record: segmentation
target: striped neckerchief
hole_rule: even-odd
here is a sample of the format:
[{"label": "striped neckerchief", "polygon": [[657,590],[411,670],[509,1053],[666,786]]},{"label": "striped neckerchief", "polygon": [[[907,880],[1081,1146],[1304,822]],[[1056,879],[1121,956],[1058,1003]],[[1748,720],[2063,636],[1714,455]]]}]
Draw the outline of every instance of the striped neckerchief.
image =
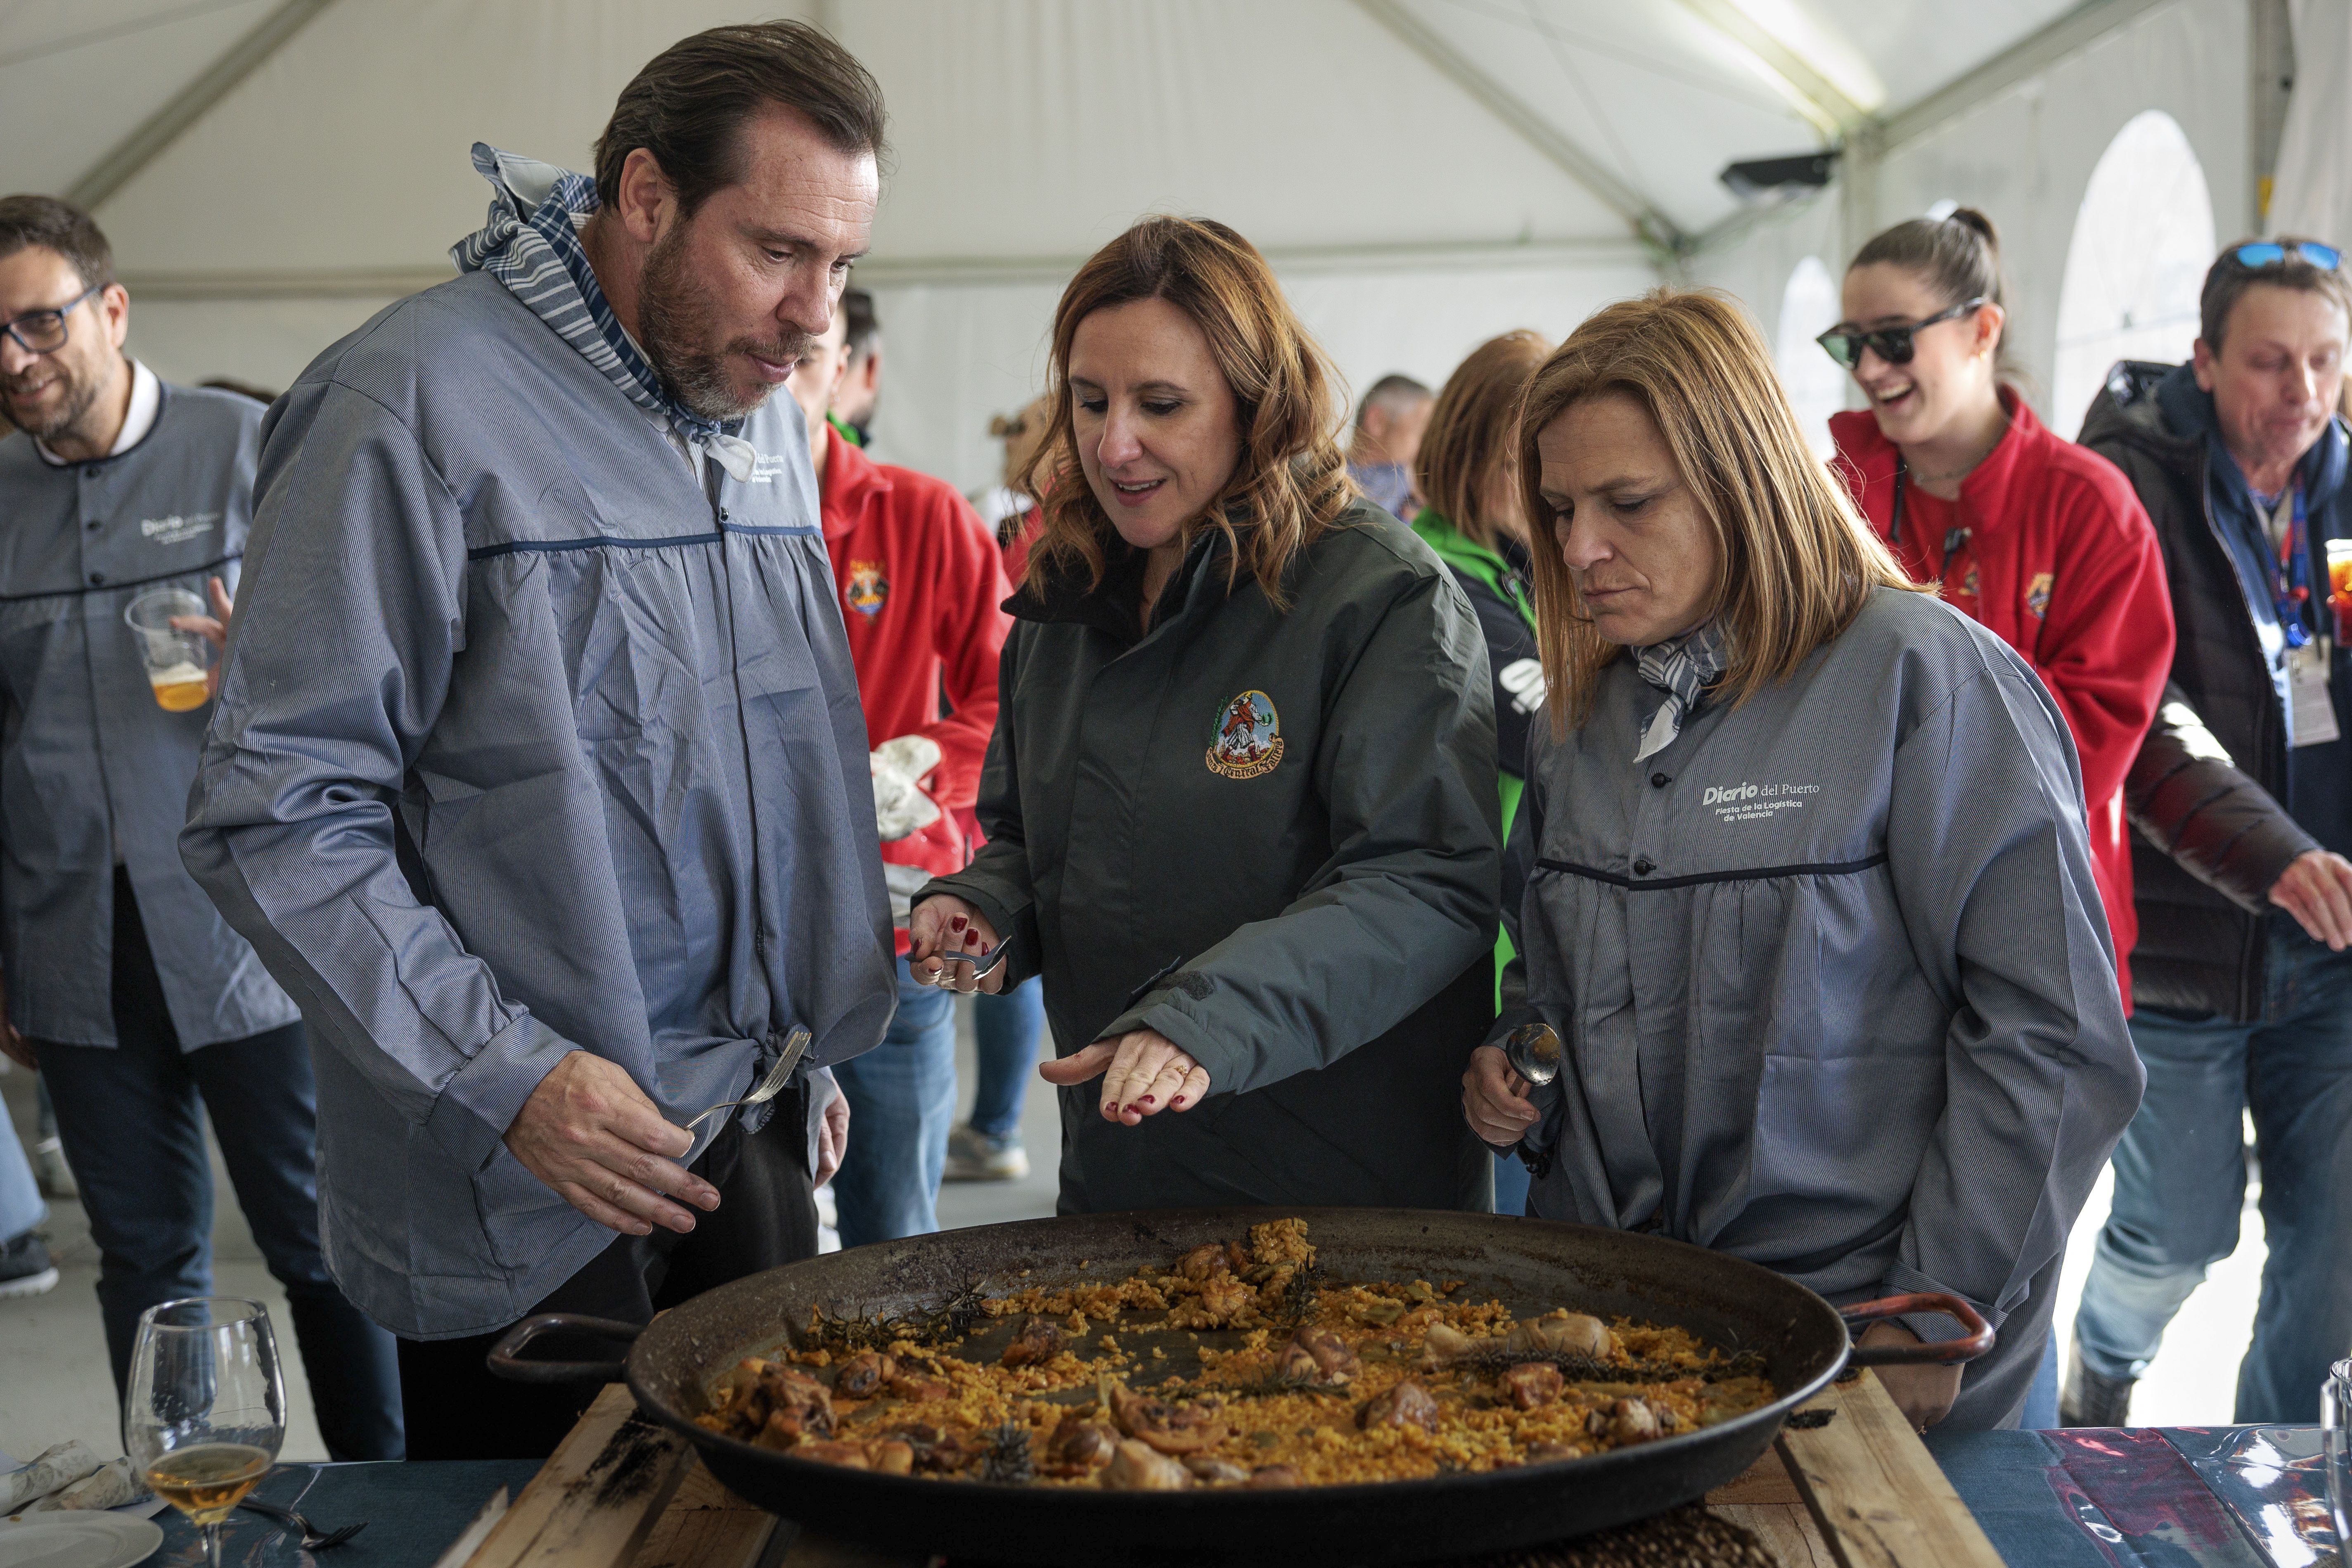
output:
[{"label": "striped neckerchief", "polygon": [[1727,663],[1725,639],[1718,621],[1711,620],[1693,631],[1637,650],[1636,669],[1643,680],[1665,694],[1665,700],[1644,724],[1634,760],[1638,763],[1666,748],[1678,737],[1685,717],[1697,707],[1707,688],[1722,676]]},{"label": "striped neckerchief", "polygon": [[731,427],[694,414],[671,396],[614,314],[577,233],[599,204],[593,178],[476,143],[471,162],[494,188],[485,226],[450,248],[459,272],[480,270],[498,279],[637,406],[669,420],[689,444],[702,448],[740,483],[751,479],[757,451]]}]

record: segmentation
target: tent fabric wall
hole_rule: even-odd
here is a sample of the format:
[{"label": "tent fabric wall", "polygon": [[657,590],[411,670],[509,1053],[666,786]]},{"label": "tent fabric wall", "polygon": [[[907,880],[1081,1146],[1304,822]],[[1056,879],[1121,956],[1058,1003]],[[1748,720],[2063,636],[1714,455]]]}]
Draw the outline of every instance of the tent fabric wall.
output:
[{"label": "tent fabric wall", "polygon": [[[1725,288],[1748,303],[1769,335],[1777,331],[1780,294],[1797,258],[1820,245],[1834,273],[1871,233],[1948,198],[1983,209],[2000,228],[2010,291],[2011,344],[2038,414],[2049,420],[2059,296],[2077,210],[2098,159],[2123,126],[2144,109],[2161,109],[2179,123],[2200,161],[2212,196],[2218,232],[2226,237],[2254,226],[2249,135],[2249,18],[2246,0],[2171,0],[1916,139],[1885,151],[1865,182],[1866,202],[1841,190],[1762,224],[1721,250],[1704,252],[1690,268],[1694,279]],[[2053,425],[2070,430],[2080,422],[2080,410],[2061,411]]]},{"label": "tent fabric wall", "polygon": [[[1052,300],[1076,262],[1145,211],[1221,216],[1261,244],[1353,385],[1398,369],[1435,383],[1483,336],[1520,324],[1561,336],[1595,306],[1669,276],[1725,287],[1748,303],[1770,339],[1791,268],[1814,255],[1834,274],[1867,233],[1945,198],[1984,207],[2003,229],[2017,353],[2045,415],[2067,248],[2089,173],[2118,129],[2141,110],[2160,109],[2179,123],[2202,163],[2224,237],[2252,227],[2248,0],[2161,0],[1965,111],[1888,149],[1821,195],[1732,226],[1663,272],[1632,244],[1628,222],[1514,112],[1545,121],[1695,228],[1726,204],[1711,175],[1725,158],[1795,151],[1819,133],[1681,0],[1386,0],[1471,56],[1492,90],[1482,95],[1353,0],[337,0],[99,209],[134,288],[133,346],[167,375],[285,384],[319,348],[446,267],[446,247],[478,222],[485,195],[465,155],[475,139],[580,167],[620,85],[659,48],[697,27],[785,13],[823,21],[877,71],[892,103],[896,149],[866,282],[878,294],[892,356],[881,426],[891,455],[973,488],[992,479],[998,456],[984,424],[1036,388]],[[85,125],[78,92],[120,119],[140,92],[170,91],[169,50],[200,61],[268,5],[237,0],[196,14],[153,0],[34,0],[0,20],[0,122]],[[1989,0],[1973,9],[1804,0],[1870,56],[1899,110],[1969,65],[2077,14],[2078,0]],[[2351,43],[2324,59],[2323,22],[2345,29],[2343,0],[2300,0],[2305,47],[2281,204],[2345,184],[2317,155],[2344,147]],[[9,49],[7,29],[41,16],[54,33],[78,4],[92,37],[137,13],[153,26],[88,50]],[[84,135],[85,166],[121,132]]]},{"label": "tent fabric wall", "polygon": [[[488,193],[466,156],[475,139],[580,168],[627,76],[677,37],[721,22],[818,12],[884,83],[897,153],[875,229],[874,288],[888,341],[885,452],[970,489],[993,481],[1000,457],[985,422],[1034,395],[1052,305],[1074,264],[1146,211],[1196,213],[1226,220],[1276,256],[1311,250],[1314,265],[1281,268],[1352,383],[1400,368],[1436,382],[1484,335],[1526,323],[1559,334],[1586,310],[1656,279],[1615,214],[1346,0],[1192,0],[1181,6],[1147,0],[863,0],[856,5],[740,4],[732,0],[345,0],[329,7],[99,211],[131,280],[258,278],[278,298],[134,298],[132,350],[183,381],[223,375],[282,388],[316,353],[394,297],[344,294],[334,279],[354,270],[436,276],[450,244],[479,223]],[[1506,265],[1398,267],[1393,253],[1435,240],[1494,251]],[[1508,266],[1520,247],[1590,247],[1595,258]],[[320,296],[284,292],[286,274],[323,279]],[[985,280],[1008,267],[1029,281]]]},{"label": "tent fabric wall", "polygon": [[2344,0],[2294,0],[2291,12],[2295,54],[2295,85],[2288,106],[2267,220],[2267,234],[2305,236],[2341,247],[2352,246],[2352,6]]},{"label": "tent fabric wall", "polygon": [[[886,347],[883,402],[876,425],[880,456],[941,474],[968,492],[996,481],[1002,445],[985,435],[989,414],[1013,412],[1043,389],[1052,313],[1061,291],[1058,283],[988,286],[921,285],[876,289]],[[1437,387],[1475,344],[1501,331],[1530,326],[1558,339],[1601,304],[1656,286],[1655,269],[1632,254],[1620,260],[1547,268],[1362,271],[1278,268],[1293,306],[1357,394],[1383,374],[1402,371]]]}]

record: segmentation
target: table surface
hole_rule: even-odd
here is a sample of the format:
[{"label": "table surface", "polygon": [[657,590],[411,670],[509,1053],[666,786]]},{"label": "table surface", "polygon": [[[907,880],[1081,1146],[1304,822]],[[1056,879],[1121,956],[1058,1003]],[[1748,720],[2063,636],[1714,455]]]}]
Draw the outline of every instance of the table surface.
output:
[{"label": "table surface", "polygon": [[[2335,1568],[2333,1534],[2326,1523],[2315,1428],[2217,1427],[1928,1434],[1927,1445],[2004,1558],[2018,1568]],[[367,1530],[324,1559],[326,1568],[428,1568],[501,1486],[516,1496],[540,1468],[532,1461],[284,1465],[257,1489],[257,1498],[301,1510],[321,1530],[365,1520]],[[309,1568],[316,1562],[268,1521],[240,1511],[227,1531],[224,1560],[243,1568]],[[167,1539],[149,1568],[190,1568],[202,1561],[195,1531],[176,1515],[159,1517]]]}]

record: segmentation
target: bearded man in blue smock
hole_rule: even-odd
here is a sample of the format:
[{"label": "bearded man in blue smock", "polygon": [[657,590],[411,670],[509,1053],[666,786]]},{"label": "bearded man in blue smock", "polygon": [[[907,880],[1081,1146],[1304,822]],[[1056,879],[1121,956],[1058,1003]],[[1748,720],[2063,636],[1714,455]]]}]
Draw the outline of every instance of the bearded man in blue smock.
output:
[{"label": "bearded man in blue smock", "polygon": [[454,248],[461,277],[393,306],[312,363],[265,427],[254,533],[214,721],[182,846],[190,868],[312,1021],[320,1081],[322,1215],[328,1261],[358,1306],[398,1336],[411,1458],[545,1455],[593,1390],[488,1385],[482,1355],[496,1335],[533,1310],[567,1310],[643,1322],[666,1303],[814,1252],[813,1183],[831,1174],[847,1129],[828,1073],[801,1069],[775,1100],[682,1131],[699,1110],[744,1096],[805,1028],[812,1070],[867,1050],[883,1037],[896,995],[887,898],[876,853],[866,738],[827,563],[803,420],[771,396],[829,319],[872,225],[885,112],[874,79],[820,31],[782,23],[718,28],[673,45],[624,89],[588,178],[477,145],[474,163],[493,188],[488,225]]}]

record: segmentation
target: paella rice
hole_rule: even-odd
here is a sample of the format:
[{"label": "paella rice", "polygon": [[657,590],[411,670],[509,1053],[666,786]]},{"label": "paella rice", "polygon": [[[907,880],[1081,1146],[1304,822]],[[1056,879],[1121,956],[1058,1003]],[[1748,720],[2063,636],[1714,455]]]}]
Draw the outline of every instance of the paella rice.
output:
[{"label": "paella rice", "polygon": [[[1759,1364],[1703,1345],[1683,1330],[1555,1310],[1524,1318],[1451,1280],[1344,1281],[1323,1277],[1304,1222],[1289,1218],[1252,1226],[1247,1241],[1203,1245],[1125,1278],[1020,1287],[997,1297],[960,1294],[958,1310],[897,1321],[813,1319],[792,1349],[745,1360],[718,1381],[699,1425],[734,1438],[848,1468],[954,1479],[1148,1489],[1347,1485],[1570,1460],[1713,1425],[1769,1403],[1777,1393]],[[1190,1353],[1171,1362],[1171,1335]]]}]

